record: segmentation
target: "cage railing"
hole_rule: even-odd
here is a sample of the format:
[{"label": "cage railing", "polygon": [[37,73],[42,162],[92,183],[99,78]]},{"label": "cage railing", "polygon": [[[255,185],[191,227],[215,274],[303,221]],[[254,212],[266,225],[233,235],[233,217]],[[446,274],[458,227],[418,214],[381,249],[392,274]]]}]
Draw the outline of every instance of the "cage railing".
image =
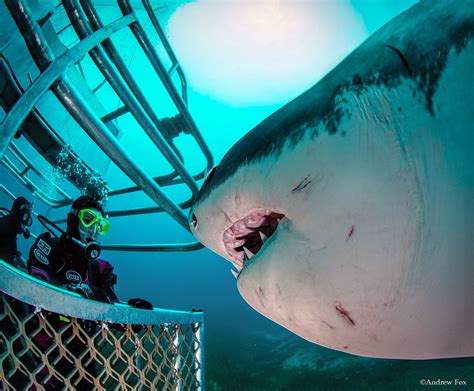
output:
[{"label": "cage railing", "polygon": [[138,390],[204,390],[204,316],[203,312],[163,310],[155,308],[151,310],[137,309],[121,303],[108,304],[84,299],[79,295],[37,279],[5,263],[0,260],[0,286],[2,293],[0,308],[0,383],[5,390],[57,388],[61,389]]}]

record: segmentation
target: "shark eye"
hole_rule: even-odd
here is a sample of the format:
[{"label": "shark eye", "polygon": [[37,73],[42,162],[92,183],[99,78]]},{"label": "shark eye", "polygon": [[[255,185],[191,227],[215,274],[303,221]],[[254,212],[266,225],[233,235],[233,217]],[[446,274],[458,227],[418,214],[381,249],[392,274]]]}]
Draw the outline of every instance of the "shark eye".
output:
[{"label": "shark eye", "polygon": [[206,177],[203,184],[204,185],[210,182],[212,179],[216,171],[216,167],[213,167],[209,172]]},{"label": "shark eye", "polygon": [[189,220],[190,221],[190,225],[193,230],[196,230],[198,225],[198,222],[196,217],[194,213],[192,212],[191,212]]}]

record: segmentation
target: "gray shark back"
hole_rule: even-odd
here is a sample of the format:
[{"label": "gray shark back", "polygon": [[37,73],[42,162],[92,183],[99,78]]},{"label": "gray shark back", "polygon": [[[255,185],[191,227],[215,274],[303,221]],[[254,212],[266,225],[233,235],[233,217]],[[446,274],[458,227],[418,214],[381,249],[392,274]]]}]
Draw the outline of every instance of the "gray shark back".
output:
[{"label": "gray shark back", "polygon": [[432,116],[436,116],[436,110],[433,106],[432,98],[437,89],[439,79],[445,68],[448,56],[452,49],[461,52],[474,35],[474,2],[469,0],[463,1],[452,0],[450,1],[423,1],[404,12],[381,28],[350,54],[333,70],[310,89],[286,105],[263,121],[244,136],[228,151],[213,174],[213,178],[203,186],[195,202],[197,204],[207,197],[214,187],[218,187],[240,167],[268,156],[280,154],[285,144],[296,145],[308,132],[314,137],[318,137],[318,128],[323,128],[330,134],[340,133],[339,125],[344,116],[351,116],[351,112],[344,108],[344,94],[348,92],[360,94],[374,86],[385,86],[395,88],[408,78],[414,81],[413,95],[423,101],[426,109]]}]

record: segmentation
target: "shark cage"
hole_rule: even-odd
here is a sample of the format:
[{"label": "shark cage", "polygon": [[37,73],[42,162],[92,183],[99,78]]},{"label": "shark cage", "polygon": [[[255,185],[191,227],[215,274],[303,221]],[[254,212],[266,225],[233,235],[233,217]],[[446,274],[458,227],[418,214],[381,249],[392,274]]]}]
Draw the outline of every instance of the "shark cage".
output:
[{"label": "shark cage", "polygon": [[[198,191],[198,181],[203,180],[213,165],[213,157],[188,109],[187,85],[184,73],[159,23],[160,12],[167,7],[160,2],[120,0],[95,1],[89,0],[5,0],[0,2],[0,198],[9,200],[26,193],[35,202],[32,214],[36,217],[29,240],[36,239],[43,227],[52,233],[65,223],[65,211],[79,194],[87,194],[110,205],[137,205],[136,209],[111,208],[108,213],[109,218],[167,219],[190,236],[187,213]],[[155,308],[151,310],[139,309],[120,302],[109,304],[87,299],[75,293],[28,275],[25,259],[19,254],[14,263],[0,260],[0,383],[3,389],[97,389],[204,390],[204,315],[202,311],[179,311]],[[136,243],[130,234],[114,243],[103,243],[102,250],[122,252],[178,252],[199,250],[203,246],[197,241],[166,243]],[[152,166],[143,159],[143,155],[153,156]],[[142,71],[132,69],[139,59]],[[0,214],[8,214],[8,210],[0,209]],[[133,145],[137,137],[140,145]]]}]

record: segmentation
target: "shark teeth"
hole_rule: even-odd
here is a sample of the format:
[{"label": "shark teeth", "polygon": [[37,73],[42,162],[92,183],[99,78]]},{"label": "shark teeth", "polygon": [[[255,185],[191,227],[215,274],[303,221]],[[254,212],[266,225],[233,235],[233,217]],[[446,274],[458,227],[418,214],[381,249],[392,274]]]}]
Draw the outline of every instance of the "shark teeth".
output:
[{"label": "shark teeth", "polygon": [[232,223],[223,233],[222,238],[224,250],[229,256],[229,259],[239,272],[257,255],[262,247],[272,236],[277,228],[280,221],[285,215],[263,208],[256,208],[249,214]]},{"label": "shark teeth", "polygon": [[233,265],[238,271],[240,273],[244,265],[243,261],[239,260],[237,261],[232,262]]},{"label": "shark teeth", "polygon": [[237,279],[237,278],[239,274],[239,273],[232,269],[230,269],[231,272],[233,276]]},{"label": "shark teeth", "polygon": [[247,247],[243,246],[243,251],[244,249],[245,254],[249,260],[255,255],[255,254],[250,251]]},{"label": "shark teeth", "polygon": [[248,256],[245,254],[244,253],[243,266],[244,267],[248,264],[249,260]]}]

